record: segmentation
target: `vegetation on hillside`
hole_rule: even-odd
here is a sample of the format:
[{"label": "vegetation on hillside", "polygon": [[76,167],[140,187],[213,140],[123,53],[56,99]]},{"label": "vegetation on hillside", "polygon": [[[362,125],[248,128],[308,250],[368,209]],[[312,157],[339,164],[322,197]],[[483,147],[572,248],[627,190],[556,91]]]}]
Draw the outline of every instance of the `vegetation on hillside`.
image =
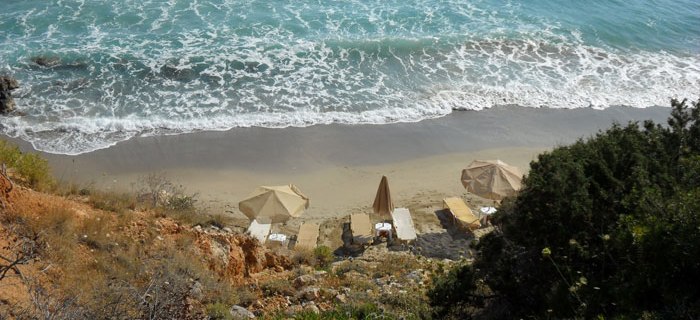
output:
[{"label": "vegetation on hillside", "polygon": [[48,162],[37,154],[33,153],[22,153],[17,146],[4,140],[0,139],[0,165],[4,164],[6,167],[15,171],[16,179],[23,184],[38,190],[44,190],[53,186],[55,182],[50,173]]},{"label": "vegetation on hillside", "polygon": [[331,248],[322,245],[313,250],[277,251],[266,249],[251,238],[234,232],[230,216],[204,214],[196,207],[197,195],[186,193],[184,187],[173,184],[161,172],[141,177],[134,187],[137,193],[122,193],[53,182],[46,166],[42,169],[47,180],[37,179],[37,183],[51,181],[50,192],[38,192],[21,186],[33,187],[21,162],[8,160],[30,156],[45,164],[37,155],[20,153],[16,146],[3,142],[3,160],[10,164],[8,177],[1,176],[0,189],[4,190],[5,183],[15,181],[15,187],[0,196],[0,319],[234,319],[233,307],[246,309],[265,319],[425,319],[431,315],[424,292],[433,263],[429,260],[418,261],[408,252],[392,254],[365,254],[362,260],[336,261]]},{"label": "vegetation on hillside", "polygon": [[649,122],[617,125],[589,139],[542,154],[533,163],[518,197],[505,201],[495,217],[496,232],[481,239],[477,246],[478,255],[473,265],[464,265],[437,279],[429,295],[437,318],[531,318],[700,319],[700,232],[700,100],[688,106],[687,102],[673,100],[667,127]]}]

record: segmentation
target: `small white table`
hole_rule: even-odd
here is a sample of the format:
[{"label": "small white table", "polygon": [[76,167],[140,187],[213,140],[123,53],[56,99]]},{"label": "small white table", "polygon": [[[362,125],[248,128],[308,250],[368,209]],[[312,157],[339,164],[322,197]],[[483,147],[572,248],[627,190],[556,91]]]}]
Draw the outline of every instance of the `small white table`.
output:
[{"label": "small white table", "polygon": [[490,218],[493,213],[497,212],[497,209],[494,207],[489,206],[485,207],[481,207],[479,211],[482,215],[483,213],[483,217],[480,217],[480,221],[485,225],[490,225]]},{"label": "small white table", "polygon": [[481,207],[480,210],[480,212],[486,215],[490,215],[498,211],[497,210],[495,207]]},{"label": "small white table", "polygon": [[389,238],[391,238],[392,234],[392,225],[389,223],[379,223],[375,224],[375,234],[376,236],[385,235]]},{"label": "small white table", "polygon": [[285,244],[287,240],[287,236],[283,234],[279,234],[275,233],[277,234],[270,234],[268,238],[269,244],[283,245]]}]

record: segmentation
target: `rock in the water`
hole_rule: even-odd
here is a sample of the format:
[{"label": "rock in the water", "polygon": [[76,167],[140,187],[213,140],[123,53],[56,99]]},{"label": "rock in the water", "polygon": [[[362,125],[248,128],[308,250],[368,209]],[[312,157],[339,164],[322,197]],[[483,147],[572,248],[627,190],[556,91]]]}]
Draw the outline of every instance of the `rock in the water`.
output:
[{"label": "rock in the water", "polygon": [[0,114],[6,114],[15,110],[16,105],[11,95],[11,91],[19,88],[19,83],[15,79],[8,77],[4,76],[0,76]]},{"label": "rock in the water", "polygon": [[19,83],[15,79],[5,76],[0,76],[0,91],[10,91],[19,88]]},{"label": "rock in the water", "polygon": [[60,58],[53,56],[34,56],[36,57],[31,57],[30,60],[36,64],[43,67],[52,67],[58,65],[60,62]]},{"label": "rock in the water", "polygon": [[253,313],[242,307],[237,305],[235,305],[230,308],[230,313],[234,319],[253,319],[256,317]]}]

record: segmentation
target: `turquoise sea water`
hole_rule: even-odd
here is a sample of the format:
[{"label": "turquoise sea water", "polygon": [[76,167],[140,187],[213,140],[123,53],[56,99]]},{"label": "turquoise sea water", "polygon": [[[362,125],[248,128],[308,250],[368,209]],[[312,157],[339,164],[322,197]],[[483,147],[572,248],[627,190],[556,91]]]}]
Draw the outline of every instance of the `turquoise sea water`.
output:
[{"label": "turquoise sea water", "polygon": [[220,0],[0,0],[0,73],[15,76],[23,87],[13,93],[23,115],[0,118],[0,132],[30,141],[38,149],[54,153],[75,154],[106,147],[138,135],[170,134],[248,126],[282,127],[332,123],[383,123],[415,121],[446,115],[456,109],[478,110],[501,104],[514,104],[524,107],[578,108],[585,107],[604,108],[614,105],[641,107],[667,104],[671,97],[696,99],[700,93],[700,2],[696,0],[482,1],[306,1],[284,0],[262,1]]}]

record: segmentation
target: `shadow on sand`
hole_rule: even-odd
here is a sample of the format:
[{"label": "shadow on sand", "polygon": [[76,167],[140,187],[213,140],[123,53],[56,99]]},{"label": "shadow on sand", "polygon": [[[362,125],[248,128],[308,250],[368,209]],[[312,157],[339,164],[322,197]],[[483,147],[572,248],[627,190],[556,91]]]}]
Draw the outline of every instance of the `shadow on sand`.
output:
[{"label": "shadow on sand", "polygon": [[472,257],[470,245],[473,239],[472,235],[464,230],[459,228],[454,222],[451,213],[447,210],[436,210],[435,214],[439,220],[441,225],[445,230],[444,232],[428,233],[418,235],[416,240],[413,245],[413,252],[418,255],[433,258],[457,260],[463,258],[468,258]]},{"label": "shadow on sand", "polygon": [[[376,246],[381,245],[386,246],[389,251],[410,251],[415,254],[430,258],[458,260],[464,258],[472,258],[472,252],[470,245],[473,239],[473,235],[465,230],[459,228],[454,222],[451,213],[447,210],[439,210],[434,212],[439,221],[444,231],[438,232],[419,234],[414,242],[410,244],[404,244],[398,241],[389,241],[383,238],[375,238],[373,243],[369,246]],[[341,257],[356,257],[361,255],[368,246],[355,244],[354,243],[349,221],[342,225],[343,230],[342,235],[343,245],[334,250],[335,255]]]}]

